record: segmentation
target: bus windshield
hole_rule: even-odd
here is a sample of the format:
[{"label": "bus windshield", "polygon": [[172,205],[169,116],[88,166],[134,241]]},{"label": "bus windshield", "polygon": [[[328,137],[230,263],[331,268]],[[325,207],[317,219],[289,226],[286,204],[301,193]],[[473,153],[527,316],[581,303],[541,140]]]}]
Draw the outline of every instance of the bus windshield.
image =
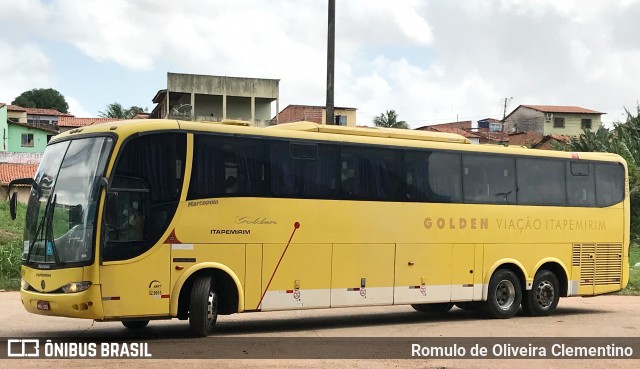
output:
[{"label": "bus windshield", "polygon": [[26,266],[31,263],[52,264],[63,266],[85,263],[92,260],[93,254],[92,242],[95,229],[96,208],[99,195],[100,183],[113,142],[110,137],[90,137],[60,142],[48,146],[34,179],[28,203],[24,236],[23,262]]}]

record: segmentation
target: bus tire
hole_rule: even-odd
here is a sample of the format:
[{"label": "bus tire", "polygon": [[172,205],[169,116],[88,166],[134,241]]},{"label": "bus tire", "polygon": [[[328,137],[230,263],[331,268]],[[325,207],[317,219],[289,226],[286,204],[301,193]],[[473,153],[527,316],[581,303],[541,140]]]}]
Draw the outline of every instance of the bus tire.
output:
[{"label": "bus tire", "polygon": [[218,296],[214,289],[213,277],[209,276],[201,276],[194,281],[191,292],[189,310],[189,320],[190,328],[194,336],[199,337],[205,337],[213,333],[217,318],[218,312]]},{"label": "bus tire", "polygon": [[453,307],[453,303],[434,303],[430,304],[411,304],[412,308],[419,312],[437,314],[445,314]]},{"label": "bus tire", "polygon": [[149,320],[137,320],[133,321],[122,321],[123,326],[129,329],[136,330],[145,328],[149,323]]},{"label": "bus tire", "polygon": [[483,304],[483,309],[487,316],[491,318],[504,319],[511,318],[518,312],[522,299],[522,288],[520,282],[514,272],[507,269],[499,269],[491,277],[488,288],[488,298]]},{"label": "bus tire", "polygon": [[559,301],[560,288],[558,279],[553,272],[546,270],[541,270],[536,273],[533,283],[533,286],[531,290],[526,292],[523,297],[522,304],[524,313],[529,316],[547,316],[553,313],[555,310]]},{"label": "bus tire", "polygon": [[481,303],[476,301],[472,302],[458,302],[454,305],[460,309],[467,311],[477,311],[480,307]]}]

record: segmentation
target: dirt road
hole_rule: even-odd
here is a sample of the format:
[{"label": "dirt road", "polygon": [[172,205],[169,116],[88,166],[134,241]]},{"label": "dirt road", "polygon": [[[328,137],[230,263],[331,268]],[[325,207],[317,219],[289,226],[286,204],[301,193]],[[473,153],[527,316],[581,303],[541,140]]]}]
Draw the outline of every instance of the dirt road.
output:
[{"label": "dirt road", "polygon": [[[199,353],[207,357],[216,357],[211,351],[221,339],[237,340],[248,347],[243,352],[255,353],[266,340],[273,340],[281,346],[265,348],[274,351],[270,357],[282,357],[293,346],[313,357],[314,349],[307,343],[315,337],[327,344],[336,344],[336,339],[343,339],[344,345],[362,345],[366,337],[383,338],[371,341],[371,347],[380,347],[381,351],[394,349],[393,340],[403,338],[421,343],[433,343],[436,336],[442,343],[451,337],[474,337],[460,342],[477,342],[481,345],[496,337],[548,337],[545,341],[563,343],[570,337],[626,337],[629,341],[638,342],[640,335],[640,297],[612,296],[561,299],[557,313],[550,317],[533,318],[520,316],[507,320],[487,320],[472,312],[455,309],[444,316],[431,316],[416,312],[409,306],[356,308],[240,314],[219,317],[216,338],[189,339],[188,323],[181,321],[153,321],[143,331],[128,331],[118,322],[102,323],[73,319],[40,316],[26,313],[22,307],[17,292],[0,292],[0,337],[11,338],[33,337],[45,340],[49,337],[94,337],[99,341],[112,339],[153,340],[151,348],[171,357],[180,357],[180,360],[63,360],[64,366],[68,368],[100,367],[111,366],[162,368],[188,364],[195,368],[203,367],[232,368],[240,367],[281,368],[307,367],[316,368],[337,367],[360,368],[486,368],[534,367],[539,368],[634,368],[640,366],[639,360],[530,359],[526,360],[503,359],[445,359],[423,358],[392,359],[320,360],[301,359],[253,360],[242,359],[222,360],[185,360]],[[0,367],[32,367],[35,361],[19,360],[0,360]],[[60,368],[61,360],[40,359],[36,364],[41,367]],[[277,341],[283,337],[299,338],[293,340]],[[362,339],[349,341],[348,337],[358,337]],[[391,338],[386,346],[384,338]]]}]

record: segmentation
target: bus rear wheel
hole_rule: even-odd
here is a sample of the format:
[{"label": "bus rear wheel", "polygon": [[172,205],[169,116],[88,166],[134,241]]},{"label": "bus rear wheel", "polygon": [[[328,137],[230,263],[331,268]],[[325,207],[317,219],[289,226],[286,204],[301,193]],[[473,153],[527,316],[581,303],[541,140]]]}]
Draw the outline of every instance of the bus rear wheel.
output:
[{"label": "bus rear wheel", "polygon": [[526,292],[523,298],[522,305],[524,313],[530,316],[547,316],[554,312],[559,301],[559,292],[560,292],[558,280],[554,273],[548,270],[540,270],[535,276],[532,289]]},{"label": "bus rear wheel", "polygon": [[189,318],[190,328],[194,336],[199,337],[205,337],[212,334],[217,320],[218,310],[218,296],[214,289],[213,277],[208,276],[203,276],[196,279],[193,284],[190,297],[189,314]]},{"label": "bus rear wheel", "polygon": [[412,304],[411,306],[417,311],[427,313],[438,314],[442,314],[446,313],[453,307],[453,303],[435,303],[431,304]]},{"label": "bus rear wheel", "polygon": [[123,326],[129,329],[133,329],[133,330],[145,328],[148,324],[150,320],[136,320],[134,321],[122,321]]},{"label": "bus rear wheel", "polygon": [[517,312],[520,306],[522,299],[522,287],[516,275],[511,271],[507,269],[500,269],[493,274],[490,280],[488,288],[488,297],[483,306],[483,310],[490,318],[505,319],[513,317]]}]

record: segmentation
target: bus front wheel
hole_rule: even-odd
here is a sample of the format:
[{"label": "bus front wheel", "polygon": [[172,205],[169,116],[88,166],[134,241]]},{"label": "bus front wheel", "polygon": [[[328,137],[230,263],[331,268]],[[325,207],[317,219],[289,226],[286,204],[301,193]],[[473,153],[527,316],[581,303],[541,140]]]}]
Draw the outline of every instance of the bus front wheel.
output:
[{"label": "bus front wheel", "polygon": [[548,316],[555,310],[559,301],[559,283],[557,278],[554,273],[548,270],[540,270],[535,276],[532,289],[526,292],[523,297],[522,306],[525,314],[531,316]]},{"label": "bus front wheel", "polygon": [[490,280],[488,288],[488,299],[484,303],[483,307],[486,314],[492,318],[505,319],[513,317],[517,312],[520,306],[522,299],[522,287],[516,275],[511,271],[507,269],[500,269],[493,274]]},{"label": "bus front wheel", "polygon": [[218,312],[218,296],[214,289],[213,277],[208,276],[203,276],[196,279],[193,284],[190,297],[189,314],[189,318],[190,328],[195,337],[204,337],[212,334],[216,323]]}]

